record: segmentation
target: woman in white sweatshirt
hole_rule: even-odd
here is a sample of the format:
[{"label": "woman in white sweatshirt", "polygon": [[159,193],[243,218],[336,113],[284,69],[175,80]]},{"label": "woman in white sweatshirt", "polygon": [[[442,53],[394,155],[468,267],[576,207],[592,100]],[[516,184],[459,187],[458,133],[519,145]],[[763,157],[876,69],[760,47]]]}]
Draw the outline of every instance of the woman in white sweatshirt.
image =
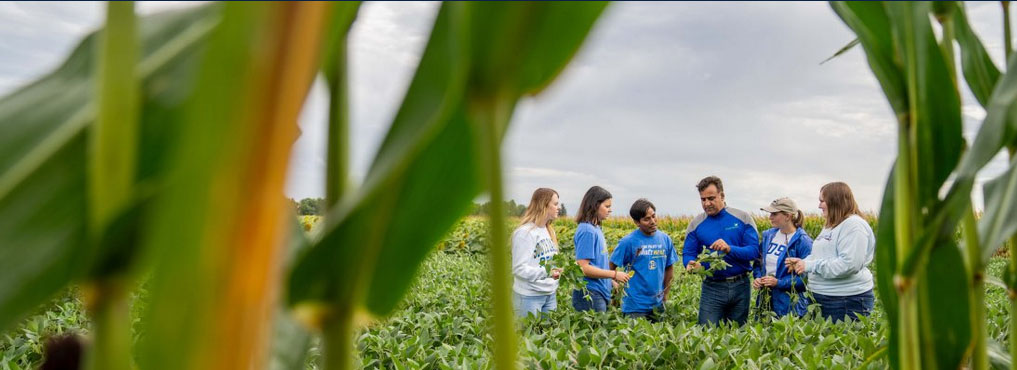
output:
[{"label": "woman in white sweatshirt", "polygon": [[868,316],[874,307],[873,276],[867,266],[874,259],[875,237],[872,229],[866,220],[860,216],[858,206],[848,185],[842,182],[833,182],[823,186],[820,191],[819,206],[826,220],[825,226],[814,241],[811,254],[804,259],[794,258],[787,258],[785,263],[789,270],[808,274],[808,289],[820,306],[823,317],[839,322],[845,318],[856,319],[858,315]]},{"label": "woman in white sweatshirt", "polygon": [[558,253],[557,239],[551,224],[558,217],[560,206],[557,192],[548,188],[540,188],[535,191],[518,227],[512,234],[512,270],[514,278],[513,291],[513,304],[516,315],[522,317],[527,315],[548,312],[556,309],[557,303],[555,294],[561,269],[555,268],[548,271],[540,264],[548,262]]}]

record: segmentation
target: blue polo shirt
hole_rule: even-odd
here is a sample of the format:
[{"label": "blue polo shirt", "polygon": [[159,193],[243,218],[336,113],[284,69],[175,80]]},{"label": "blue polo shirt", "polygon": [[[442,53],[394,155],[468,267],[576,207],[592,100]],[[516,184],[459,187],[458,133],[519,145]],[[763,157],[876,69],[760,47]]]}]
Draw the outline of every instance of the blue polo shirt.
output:
[{"label": "blue polo shirt", "polygon": [[[712,244],[719,239],[723,239],[731,248],[730,252],[724,255],[723,259],[731,265],[722,271],[715,271],[711,280],[721,279],[747,273],[752,270],[751,262],[760,257],[759,244],[759,236],[751,215],[743,211],[727,207],[711,217],[704,213],[699,215],[690,222],[683,248],[683,264],[686,265],[697,257],[704,247],[708,248]],[[704,268],[709,268],[709,264],[704,264]]]},{"label": "blue polo shirt", "polygon": [[610,262],[618,266],[624,267],[626,271],[635,271],[634,275],[630,278],[622,304],[622,313],[637,312],[650,312],[653,308],[662,306],[663,298],[665,270],[677,261],[678,257],[671,238],[665,233],[657,231],[652,235],[647,235],[638,229],[621,239],[618,245],[612,254]]},{"label": "blue polo shirt", "polygon": [[[574,235],[574,240],[576,260],[590,260],[590,264],[594,266],[605,270],[609,269],[609,265],[606,240],[601,228],[585,222],[579,224]],[[612,287],[610,278],[599,279],[586,277],[584,275],[584,279],[587,283],[587,289],[601,293],[610,300]]]}]

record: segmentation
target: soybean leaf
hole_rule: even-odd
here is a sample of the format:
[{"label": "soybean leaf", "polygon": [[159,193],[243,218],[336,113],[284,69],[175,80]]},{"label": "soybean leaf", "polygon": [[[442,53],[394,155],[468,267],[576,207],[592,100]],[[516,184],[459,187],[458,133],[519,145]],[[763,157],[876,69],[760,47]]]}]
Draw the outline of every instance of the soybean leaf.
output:
[{"label": "soybean leaf", "polygon": [[[93,92],[94,65],[97,36],[94,32],[84,39],[55,71],[1,99],[0,104],[0,271],[0,325],[2,329],[67,284],[89,272],[101,275],[109,270],[90,265],[115,261],[124,250],[117,246],[110,248],[87,248],[85,187],[86,147],[89,126],[95,119]],[[204,36],[216,20],[213,5],[183,11],[153,15],[139,22],[141,53],[138,69],[141,86],[143,119],[141,120],[136,181],[140,184],[153,183],[161,170],[161,160],[174,130],[173,108],[178,106],[181,91],[186,91],[194,62],[193,51],[201,46]],[[135,226],[115,226],[118,231],[130,233]],[[151,185],[144,185],[142,193],[151,193]],[[116,264],[109,269],[121,269],[122,265]]]},{"label": "soybean leaf", "polygon": [[960,3],[956,8],[954,17],[957,41],[960,46],[963,73],[970,89],[978,102],[984,107],[988,105],[990,96],[1001,74],[968,22],[964,4]]},{"label": "soybean leaf", "polygon": [[979,228],[980,243],[983,247],[982,252],[982,260],[987,263],[995,252],[1017,231],[1017,160],[1011,160],[1010,167],[1003,173],[984,184],[985,213],[979,222]]}]

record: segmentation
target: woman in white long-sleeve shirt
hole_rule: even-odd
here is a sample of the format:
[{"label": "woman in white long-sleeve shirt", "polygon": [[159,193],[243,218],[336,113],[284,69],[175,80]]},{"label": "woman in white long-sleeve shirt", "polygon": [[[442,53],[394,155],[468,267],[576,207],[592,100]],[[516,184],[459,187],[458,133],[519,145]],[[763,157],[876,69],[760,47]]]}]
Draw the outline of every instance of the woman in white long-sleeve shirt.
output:
[{"label": "woman in white long-sleeve shirt", "polygon": [[560,207],[558,192],[548,188],[540,188],[535,191],[518,227],[512,234],[512,270],[514,278],[513,291],[513,304],[516,316],[523,317],[531,313],[548,312],[556,309],[557,303],[555,294],[561,269],[555,268],[548,271],[540,264],[551,260],[558,252],[557,239],[551,224],[558,216]]},{"label": "woman in white long-sleeve shirt", "polygon": [[820,305],[822,316],[837,321],[847,318],[856,319],[858,315],[868,316],[874,307],[873,276],[867,266],[873,260],[875,245],[875,238],[872,228],[860,214],[858,206],[848,185],[842,182],[833,182],[823,186],[820,191],[819,206],[826,220],[825,226],[814,241],[811,254],[805,259],[787,258],[785,263],[789,269],[800,273],[807,273],[809,290]]}]

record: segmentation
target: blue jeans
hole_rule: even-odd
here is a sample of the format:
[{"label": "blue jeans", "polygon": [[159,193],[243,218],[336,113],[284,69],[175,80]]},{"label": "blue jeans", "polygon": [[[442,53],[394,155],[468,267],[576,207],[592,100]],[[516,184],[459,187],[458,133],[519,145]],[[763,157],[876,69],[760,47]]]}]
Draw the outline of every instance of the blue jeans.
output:
[{"label": "blue jeans", "polygon": [[[602,294],[596,291],[585,289],[575,289],[572,293],[572,304],[576,311],[583,311],[592,310],[596,312],[605,312],[607,309],[609,299]],[[590,299],[585,298],[588,293]]]},{"label": "blue jeans", "polygon": [[851,320],[856,320],[858,315],[865,316],[869,316],[874,306],[874,295],[871,289],[868,291],[857,295],[847,296],[832,296],[813,293],[816,302],[820,305],[822,317],[825,319],[829,318],[836,322],[842,321],[845,317]]},{"label": "blue jeans", "polygon": [[722,320],[736,322],[739,326],[747,322],[750,303],[750,283],[747,274],[733,281],[716,281],[708,279],[703,280],[700,300],[698,321],[699,325],[712,324],[717,324]]},{"label": "blue jeans", "polygon": [[517,317],[525,317],[530,314],[537,315],[540,313],[546,313],[555,310],[557,306],[556,294],[554,294],[539,296],[526,296],[513,292],[513,303],[514,311]]}]

